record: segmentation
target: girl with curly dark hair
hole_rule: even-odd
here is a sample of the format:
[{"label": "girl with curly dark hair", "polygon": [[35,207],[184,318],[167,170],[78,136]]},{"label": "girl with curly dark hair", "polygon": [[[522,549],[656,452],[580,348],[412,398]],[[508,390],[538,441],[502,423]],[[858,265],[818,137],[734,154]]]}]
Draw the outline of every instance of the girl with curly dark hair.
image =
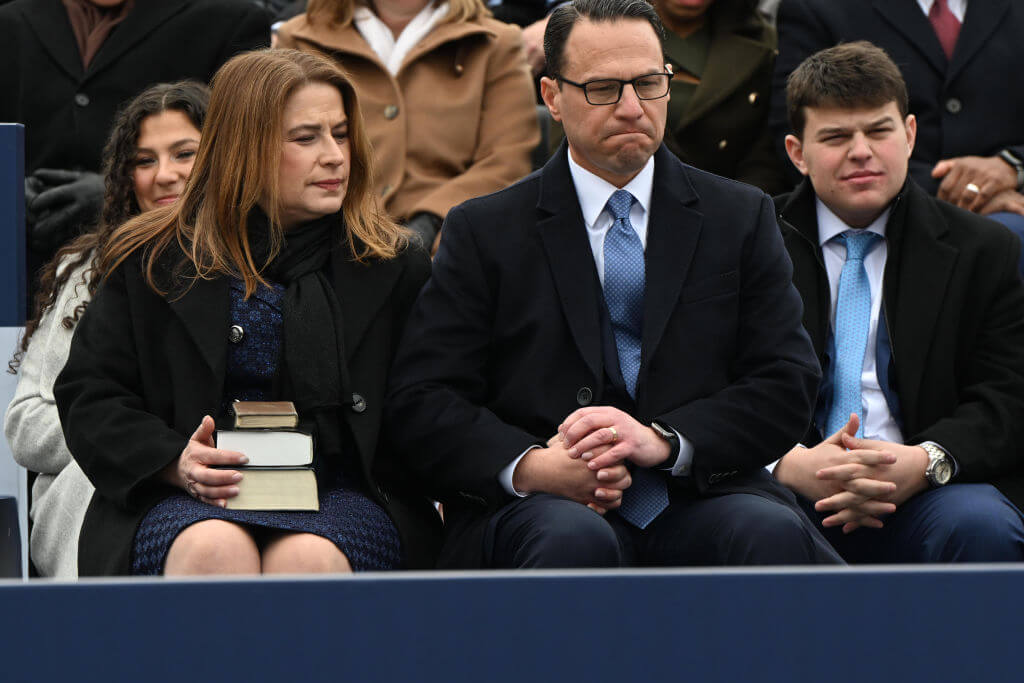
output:
[{"label": "girl with curly dark hair", "polygon": [[60,249],[43,270],[34,304],[34,317],[27,323],[18,352],[8,365],[12,373],[20,370],[21,378],[5,418],[5,432],[16,460],[30,470],[39,473],[33,485],[32,517],[34,522],[30,542],[30,555],[42,576],[76,577],[79,529],[93,488],[67,450],[53,396],[53,384],[67,357],[73,331],[105,274],[98,257],[117,227],[138,214],[174,202],[181,193],[192,168],[209,99],[209,88],[195,81],[153,85],[129,102],[120,112],[104,149],[105,200],[98,225]]}]

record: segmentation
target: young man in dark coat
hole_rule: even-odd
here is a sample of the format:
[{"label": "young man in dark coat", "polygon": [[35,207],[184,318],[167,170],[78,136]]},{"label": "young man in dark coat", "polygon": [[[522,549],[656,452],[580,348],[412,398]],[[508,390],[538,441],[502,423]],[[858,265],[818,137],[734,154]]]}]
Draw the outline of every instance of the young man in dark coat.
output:
[{"label": "young man in dark coat", "polygon": [[824,371],[812,430],[774,468],[776,478],[801,496],[812,519],[820,520],[835,548],[850,562],[1021,561],[1024,557],[1024,521],[1019,510],[992,483],[1020,502],[1020,446],[1024,438],[1024,289],[1016,270],[1019,241],[1007,228],[927,195],[906,173],[916,134],[916,118],[909,113],[906,87],[898,69],[883,50],[862,41],[824,50],[806,59],[788,79],[787,102],[794,133],[786,137],[787,154],[805,179],[793,194],[776,199],[780,224],[794,267],[794,283],[805,301],[804,320]]}]

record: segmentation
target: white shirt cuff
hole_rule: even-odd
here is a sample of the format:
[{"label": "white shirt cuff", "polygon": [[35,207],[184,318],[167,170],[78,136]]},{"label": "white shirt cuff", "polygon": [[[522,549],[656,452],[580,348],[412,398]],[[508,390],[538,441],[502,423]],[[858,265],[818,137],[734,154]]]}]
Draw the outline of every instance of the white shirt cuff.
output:
[{"label": "white shirt cuff", "polygon": [[519,497],[525,497],[529,494],[518,492],[513,485],[513,480],[514,470],[526,453],[534,449],[541,447],[537,445],[533,445],[525,450],[498,474],[499,482],[504,490],[511,495]]},{"label": "white shirt cuff", "polygon": [[677,458],[671,469],[672,476],[681,477],[690,475],[694,452],[694,448],[692,444],[676,430],[673,428],[672,430],[676,435],[679,441],[680,448]]},{"label": "white shirt cuff", "polygon": [[[781,457],[773,462],[765,466],[765,468],[769,473],[774,474],[774,470],[782,459]],[[806,449],[807,448],[803,443],[799,443],[794,446],[797,447]]]}]

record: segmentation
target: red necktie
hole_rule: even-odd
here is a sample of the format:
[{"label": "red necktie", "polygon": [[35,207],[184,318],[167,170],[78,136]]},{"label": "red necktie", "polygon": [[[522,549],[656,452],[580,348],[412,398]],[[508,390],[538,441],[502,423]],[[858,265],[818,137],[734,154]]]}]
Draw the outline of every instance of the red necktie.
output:
[{"label": "red necktie", "polygon": [[961,23],[950,10],[947,4],[947,0],[934,0],[928,15],[930,21],[948,60],[951,59],[961,26]]}]

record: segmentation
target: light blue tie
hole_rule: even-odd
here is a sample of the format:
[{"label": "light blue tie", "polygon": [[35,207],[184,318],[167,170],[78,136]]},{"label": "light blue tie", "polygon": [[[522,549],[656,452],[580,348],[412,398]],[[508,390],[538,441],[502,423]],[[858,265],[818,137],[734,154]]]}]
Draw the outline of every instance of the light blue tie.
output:
[{"label": "light blue tie", "polygon": [[870,286],[863,260],[880,238],[878,234],[867,231],[848,231],[834,238],[846,244],[847,256],[839,279],[835,321],[835,350],[832,405],[828,417],[825,436],[831,435],[846,424],[851,413],[856,413],[861,419],[857,436],[863,436],[862,372],[871,319],[871,297]]},{"label": "light blue tie", "polygon": [[[617,190],[608,201],[607,208],[615,220],[604,238],[604,293],[615,341],[621,372],[629,395],[634,398],[641,357],[642,316],[645,284],[645,269],[643,245],[630,221],[629,213],[635,198],[626,190]],[[662,475],[643,468],[636,468],[632,473],[632,484],[624,493],[619,513],[622,518],[642,530],[668,506],[667,488]]]}]

